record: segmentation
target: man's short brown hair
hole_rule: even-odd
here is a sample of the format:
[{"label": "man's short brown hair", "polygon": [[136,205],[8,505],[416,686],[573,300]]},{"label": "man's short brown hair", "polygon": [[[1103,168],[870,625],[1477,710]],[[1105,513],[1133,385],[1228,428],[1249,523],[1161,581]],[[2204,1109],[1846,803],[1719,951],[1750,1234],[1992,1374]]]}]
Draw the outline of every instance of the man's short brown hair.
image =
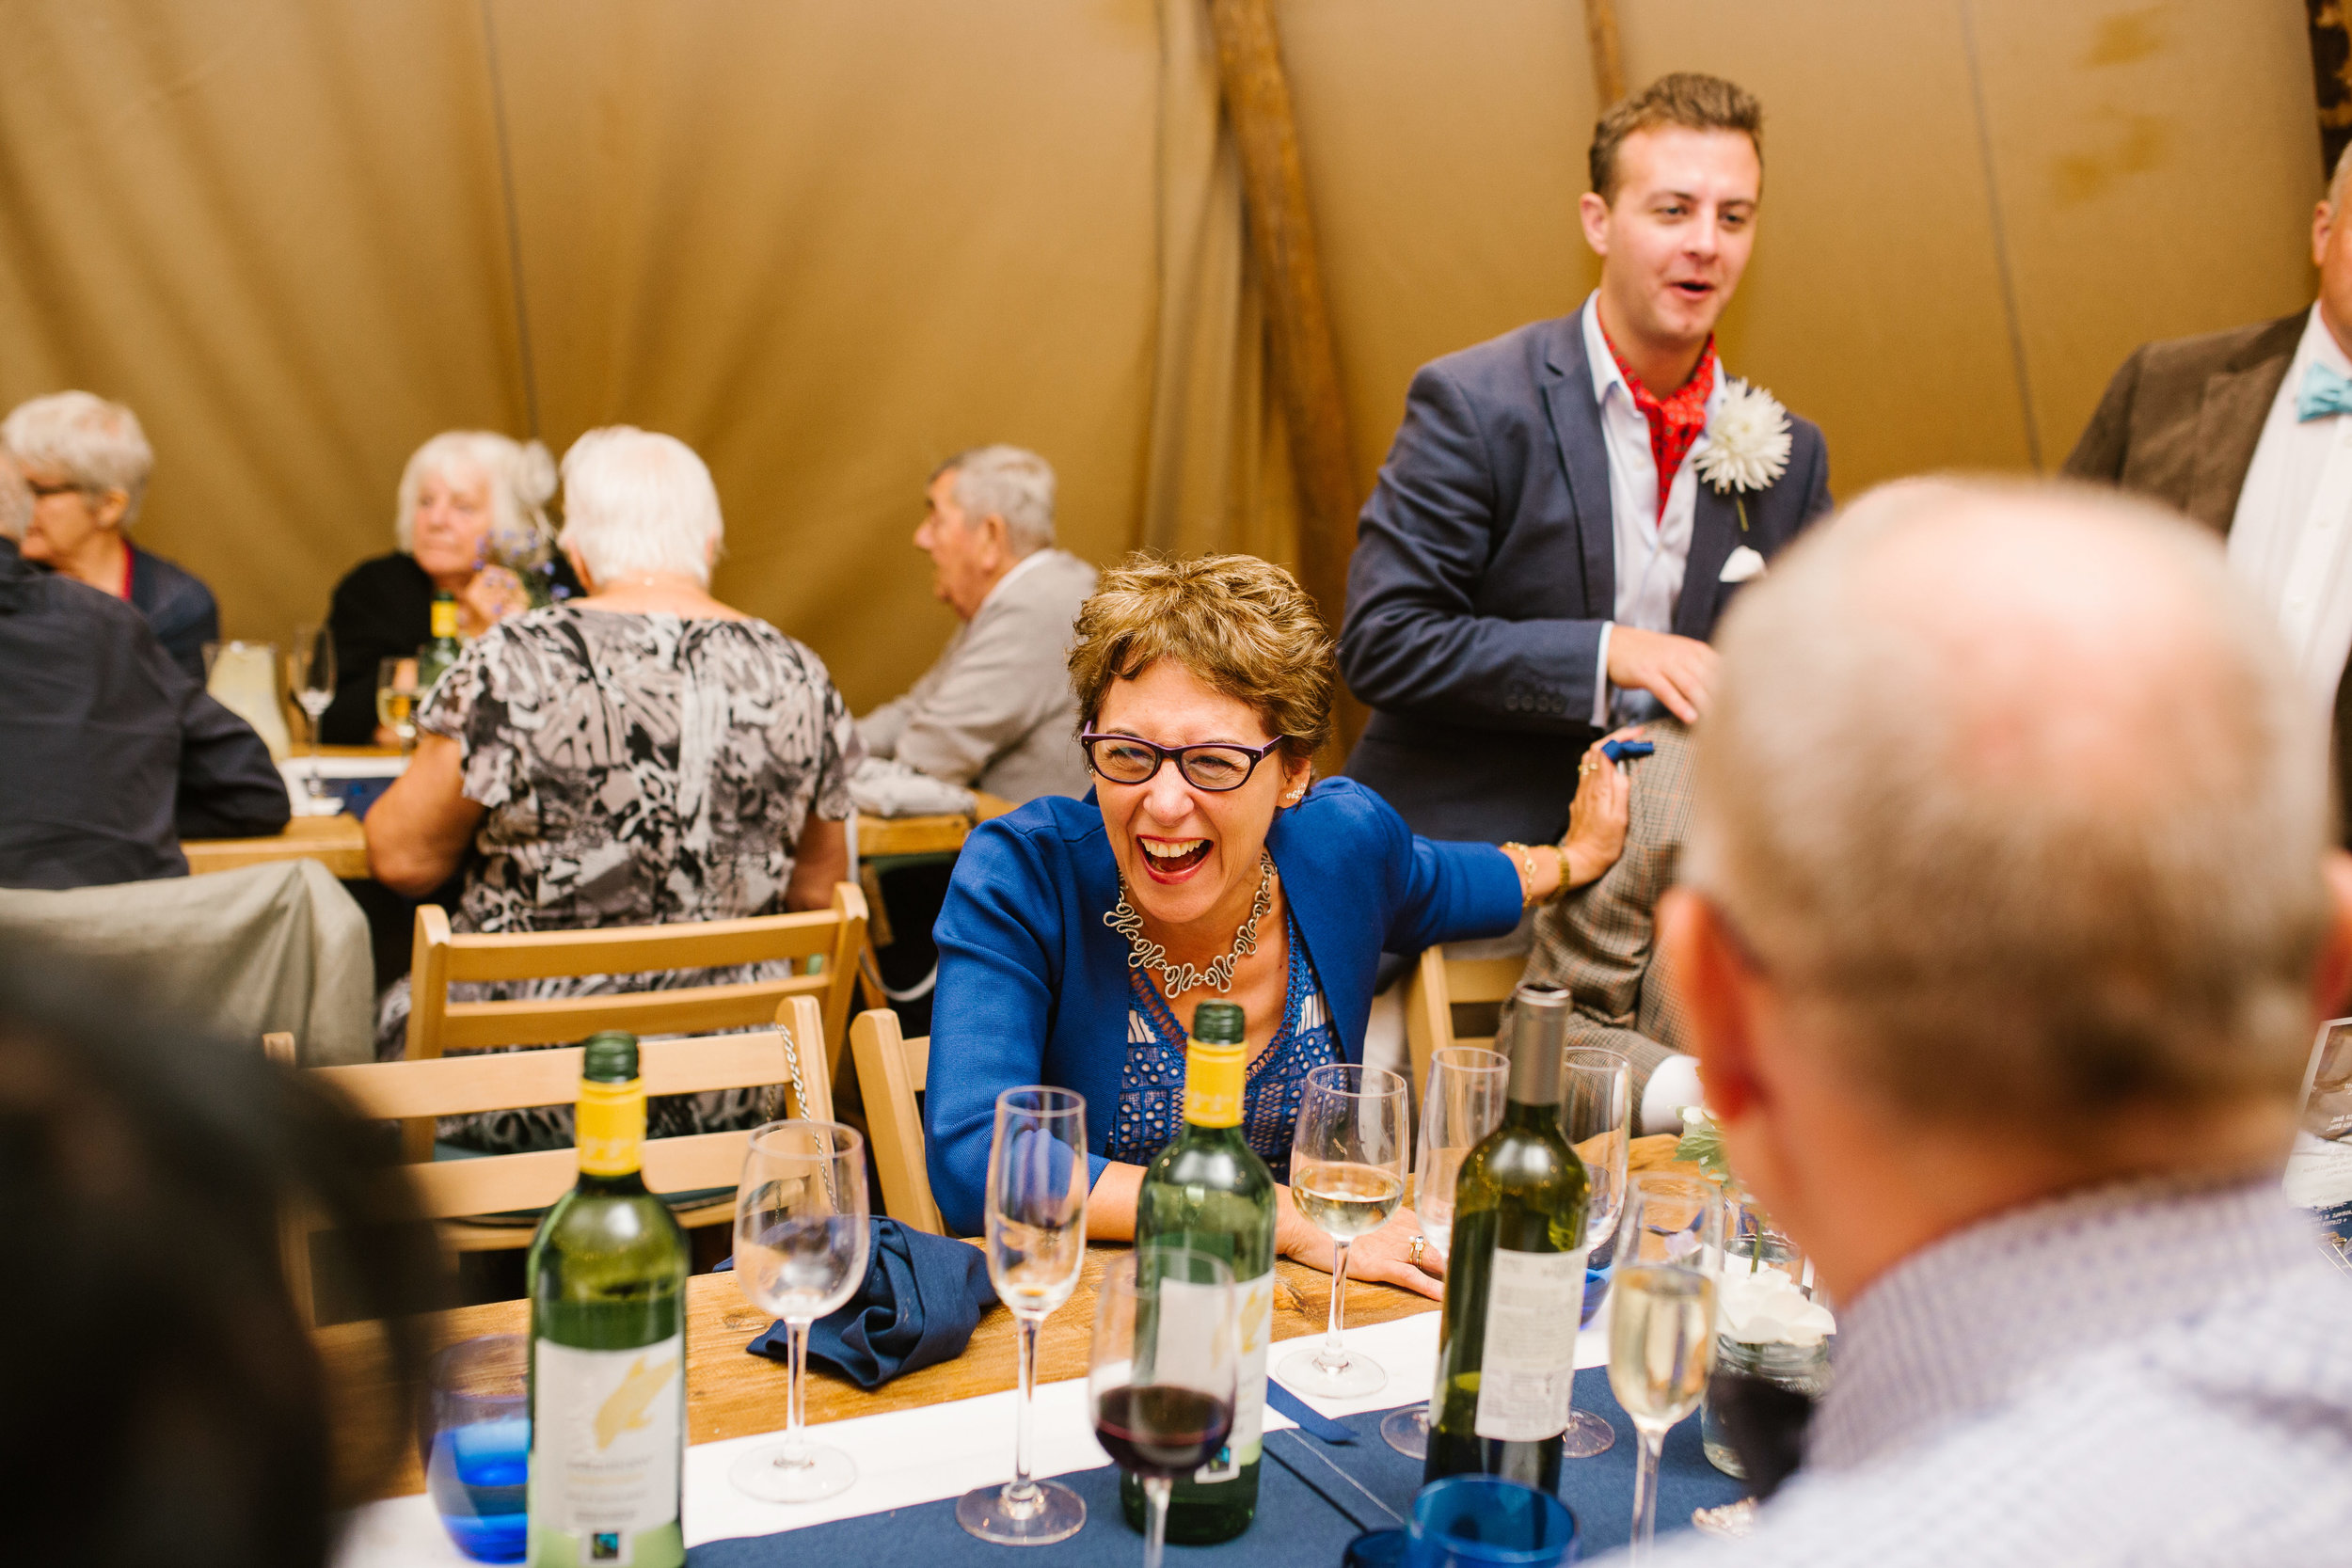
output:
[{"label": "man's short brown hair", "polygon": [[1139,551],[1103,575],[1096,593],[1079,609],[1069,663],[1083,727],[1092,727],[1112,680],[1135,678],[1159,658],[1171,658],[1209,688],[1250,705],[1293,761],[1310,759],[1329,736],[1334,668],[1333,644],[1315,605],[1287,570],[1255,557],[1229,553],[1183,559]]},{"label": "man's short brown hair", "polygon": [[1589,169],[1593,191],[1612,204],[1617,190],[1617,154],[1624,141],[1635,132],[1672,126],[1699,131],[1722,131],[1746,134],[1761,162],[1763,112],[1758,99],[1737,85],[1719,77],[1694,72],[1674,72],[1608,108],[1597,122],[1589,153]]}]

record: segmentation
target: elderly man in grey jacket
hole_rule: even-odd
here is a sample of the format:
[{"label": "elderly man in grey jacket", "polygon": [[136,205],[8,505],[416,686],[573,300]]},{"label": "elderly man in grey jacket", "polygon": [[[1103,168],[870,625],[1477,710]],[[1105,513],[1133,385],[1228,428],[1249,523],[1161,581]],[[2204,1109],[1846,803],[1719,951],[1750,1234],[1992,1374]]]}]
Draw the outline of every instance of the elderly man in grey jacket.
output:
[{"label": "elderly man in grey jacket", "polygon": [[934,593],[965,622],[932,666],[907,693],[857,721],[870,754],[894,758],[927,775],[1020,803],[1043,794],[1083,794],[1088,775],[1075,737],[1077,713],[1065,662],[1075,614],[1095,585],[1095,569],[1054,545],[1054,470],[1041,457],[1016,447],[994,445],[963,452],[940,466],[927,485],[927,514],[914,539],[935,562]]}]

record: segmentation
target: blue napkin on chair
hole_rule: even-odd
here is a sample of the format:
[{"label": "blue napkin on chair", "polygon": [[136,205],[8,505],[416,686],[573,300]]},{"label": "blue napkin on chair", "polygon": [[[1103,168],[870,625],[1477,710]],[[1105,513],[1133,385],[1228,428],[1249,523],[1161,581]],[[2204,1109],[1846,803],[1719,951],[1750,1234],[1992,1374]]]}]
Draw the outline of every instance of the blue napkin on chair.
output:
[{"label": "blue napkin on chair", "polygon": [[[873,1219],[871,1258],[866,1278],[848,1305],[812,1324],[807,1346],[811,1358],[869,1391],[899,1376],[961,1355],[982,1313],[998,1299],[989,1280],[982,1250],[961,1241],[916,1231],[890,1218]],[[783,1361],[789,1355],[787,1329],[780,1321],[745,1347],[752,1353]]]}]

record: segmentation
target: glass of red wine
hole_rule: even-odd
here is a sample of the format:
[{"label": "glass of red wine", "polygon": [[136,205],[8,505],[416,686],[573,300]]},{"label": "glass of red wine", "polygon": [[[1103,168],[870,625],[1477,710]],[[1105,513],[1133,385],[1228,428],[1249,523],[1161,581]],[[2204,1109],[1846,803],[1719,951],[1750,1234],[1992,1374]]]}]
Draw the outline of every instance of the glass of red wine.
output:
[{"label": "glass of red wine", "polygon": [[1152,1245],[1107,1267],[1098,1288],[1088,1389],[1098,1440],[1120,1466],[1139,1478],[1145,1497],[1147,1519],[1144,1568],[1161,1568],[1172,1478],[1200,1468],[1224,1446],[1231,1430],[1235,1398],[1238,1342],[1232,1273],[1224,1260],[1183,1247]]}]

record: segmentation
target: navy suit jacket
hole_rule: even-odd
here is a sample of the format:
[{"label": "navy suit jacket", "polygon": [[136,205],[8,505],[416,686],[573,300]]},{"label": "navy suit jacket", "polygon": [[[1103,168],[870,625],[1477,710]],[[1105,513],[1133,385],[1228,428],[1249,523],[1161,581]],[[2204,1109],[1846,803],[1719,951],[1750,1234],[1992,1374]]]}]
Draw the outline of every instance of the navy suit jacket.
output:
[{"label": "navy suit jacket", "polygon": [[[1092,792],[1083,800],[1045,796],[975,829],[961,853],[935,931],[940,962],[924,1107],[928,1167],[935,1198],[949,1227],[964,1235],[980,1231],[995,1098],[1005,1088],[1040,1083],[1072,1088],[1086,1097],[1091,1179],[1101,1173],[1128,1051],[1129,943],[1103,922],[1118,899],[1120,873]],[[1518,877],[1507,858],[1482,845],[1435,843],[1415,836],[1378,798],[1344,779],[1319,783],[1298,806],[1278,812],[1265,842],[1348,1060],[1360,1063],[1378,954],[1509,931],[1521,915]]]},{"label": "navy suit jacket", "polygon": [[[1346,771],[1390,800],[1416,832],[1440,838],[1545,842],[1564,834],[1580,755],[1598,734],[1591,725],[1601,626],[1615,616],[1614,540],[1608,457],[1579,314],[1528,325],[1422,366],[1410,387],[1404,420],[1360,521],[1340,646],[1341,670],[1356,695],[1375,710]],[[1770,558],[1830,505],[1825,444],[1818,426],[1794,415],[1788,467],[1770,488],[1745,496],[1745,531],[1734,498],[1699,484],[1690,557],[1671,629],[1708,639],[1732,593],[1718,575],[1741,544]]]}]

